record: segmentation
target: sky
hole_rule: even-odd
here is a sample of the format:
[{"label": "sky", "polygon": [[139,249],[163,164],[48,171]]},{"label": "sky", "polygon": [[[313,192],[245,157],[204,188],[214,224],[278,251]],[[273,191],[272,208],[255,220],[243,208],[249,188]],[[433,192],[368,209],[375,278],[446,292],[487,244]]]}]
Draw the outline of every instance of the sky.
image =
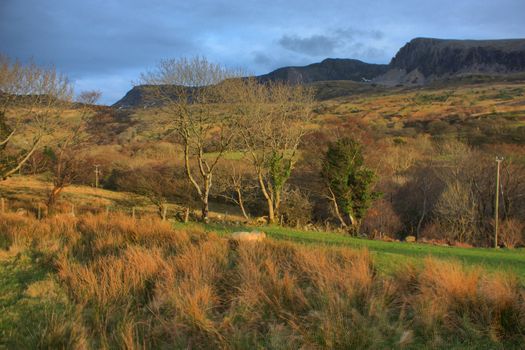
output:
[{"label": "sky", "polygon": [[372,63],[388,63],[400,47],[415,37],[430,37],[452,39],[486,39],[525,38],[525,0],[365,0],[326,0],[322,1],[300,0],[214,0],[0,0],[0,53],[23,62],[32,60],[41,65],[52,66],[67,75],[74,84],[76,93],[87,90],[100,90],[102,94],[101,104],[113,104],[139,81],[140,73],[152,69],[160,59],[201,56],[231,68],[240,68],[252,74],[264,74],[282,66],[310,64],[328,58],[353,58]]}]

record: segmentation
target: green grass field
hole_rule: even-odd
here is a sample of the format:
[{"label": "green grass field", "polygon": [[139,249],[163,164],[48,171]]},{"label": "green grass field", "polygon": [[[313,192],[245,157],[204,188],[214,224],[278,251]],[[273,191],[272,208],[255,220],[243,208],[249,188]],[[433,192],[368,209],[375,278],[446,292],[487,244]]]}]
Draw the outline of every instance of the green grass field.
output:
[{"label": "green grass field", "polygon": [[[265,232],[269,237],[279,240],[286,240],[305,244],[332,245],[345,246],[358,249],[368,249],[373,255],[381,270],[387,273],[399,266],[408,262],[423,263],[424,258],[430,256],[442,259],[455,260],[474,268],[479,266],[493,272],[509,272],[518,275],[525,283],[525,249],[519,249],[462,248],[458,247],[434,246],[436,245],[399,242],[388,242],[358,238],[336,233],[303,231],[274,226],[262,227],[240,227],[209,224],[205,226],[206,230],[216,232],[223,235],[238,231],[252,231],[256,230]],[[181,224],[176,224],[177,227],[185,227]],[[193,223],[189,226],[201,225]]]}]

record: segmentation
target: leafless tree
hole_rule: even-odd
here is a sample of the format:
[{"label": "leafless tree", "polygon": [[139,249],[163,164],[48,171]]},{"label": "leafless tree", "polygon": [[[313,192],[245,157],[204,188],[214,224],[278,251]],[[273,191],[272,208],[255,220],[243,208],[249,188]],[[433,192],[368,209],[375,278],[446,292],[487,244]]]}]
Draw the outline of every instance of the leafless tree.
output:
[{"label": "leafless tree", "polygon": [[87,91],[82,91],[78,96],[76,101],[82,104],[88,106],[96,104],[101,97],[102,95],[101,91],[97,90],[85,90]]},{"label": "leafless tree", "polygon": [[47,203],[49,213],[53,213],[57,200],[65,187],[72,185],[82,169],[79,153],[83,149],[82,127],[78,125],[75,129],[60,138],[55,147],[48,147],[46,152],[50,160],[50,170],[52,177],[53,186],[49,193]]},{"label": "leafless tree", "polygon": [[254,181],[254,177],[252,172],[244,166],[246,159],[240,159],[242,160],[231,161],[218,169],[216,185],[216,196],[221,197],[238,206],[243,216],[247,220],[251,219],[246,207],[247,200],[249,201],[253,199],[253,194],[257,189],[257,185]]},{"label": "leafless tree", "polygon": [[191,59],[174,59],[162,60],[153,71],[147,72],[141,75],[141,83],[149,85],[150,91],[161,108],[171,115],[173,131],[177,134],[183,147],[186,176],[201,200],[201,217],[204,222],[208,221],[209,211],[209,198],[214,172],[218,164],[228,150],[234,137],[234,121],[230,113],[224,113],[224,103],[228,98],[228,79],[240,76],[237,72],[227,69],[220,65],[214,64],[203,58],[196,57]]},{"label": "leafless tree", "polygon": [[87,141],[84,133],[85,129],[86,121],[92,111],[92,106],[100,97],[100,93],[96,91],[84,91],[79,96],[78,101],[82,104],[80,112],[80,120],[76,126],[71,130],[57,132],[54,138],[54,146],[48,147],[46,152],[50,160],[50,168],[52,176],[53,187],[50,192],[47,200],[48,212],[52,214],[57,200],[64,188],[71,185],[77,178],[82,170],[82,161],[80,155],[87,145]]},{"label": "leafless tree", "polygon": [[72,88],[67,78],[59,73],[53,68],[42,68],[33,63],[24,65],[17,61],[13,63],[8,57],[0,55],[0,179],[5,179],[17,172],[41,145],[44,137],[52,132],[55,125],[55,117],[59,115],[62,107],[70,101],[72,96]]},{"label": "leafless tree", "polygon": [[169,200],[173,200],[177,195],[178,190],[174,175],[174,169],[164,164],[156,164],[156,165],[139,168],[125,170],[120,172],[115,184],[118,189],[134,193],[148,198],[151,203],[156,206],[159,217],[166,221],[167,215],[167,205]]}]

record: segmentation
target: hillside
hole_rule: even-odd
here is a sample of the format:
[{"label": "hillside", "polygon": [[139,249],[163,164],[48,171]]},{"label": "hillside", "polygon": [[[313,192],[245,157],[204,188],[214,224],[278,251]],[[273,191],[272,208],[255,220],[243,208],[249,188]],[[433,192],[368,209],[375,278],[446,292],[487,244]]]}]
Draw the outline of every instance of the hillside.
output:
[{"label": "hillside", "polygon": [[336,59],[328,58],[319,63],[316,63],[300,67],[283,67],[264,75],[258,76],[261,81],[274,80],[286,81],[290,83],[310,83],[320,81],[340,80],[361,81],[369,80],[387,71],[388,66],[383,64],[371,64],[353,59]]}]

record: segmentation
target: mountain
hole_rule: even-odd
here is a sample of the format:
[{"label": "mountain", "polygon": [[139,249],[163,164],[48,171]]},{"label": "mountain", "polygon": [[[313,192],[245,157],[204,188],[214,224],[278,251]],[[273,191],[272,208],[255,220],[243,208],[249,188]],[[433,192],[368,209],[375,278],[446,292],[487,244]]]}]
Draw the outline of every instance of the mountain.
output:
[{"label": "mountain", "polygon": [[[329,58],[322,61],[322,62],[300,67],[286,67],[280,68],[267,74],[255,77],[261,81],[286,81],[293,84],[302,83],[309,83],[329,81],[342,81],[340,80],[359,82],[367,81],[386,72],[390,66],[383,64],[371,64],[352,59],[333,59]],[[112,107],[121,108],[126,108],[145,107],[157,105],[160,101],[156,101],[152,86],[144,85],[138,85],[129,90],[124,97],[115,103]],[[161,89],[167,89],[169,95],[170,86],[165,86]]]},{"label": "mountain", "polygon": [[126,95],[114,104],[113,103],[113,107],[119,108],[132,108],[140,106],[141,107],[146,107],[150,105],[150,101],[154,101],[153,87],[146,85],[139,85],[134,87],[126,93]]},{"label": "mountain", "polygon": [[[159,96],[164,96],[165,99],[176,99],[179,92],[180,94],[180,86],[170,85],[155,86],[151,85],[137,85],[127,92],[125,96],[114,104],[111,106],[121,109],[140,107],[147,108],[161,105],[164,101],[159,100]],[[192,92],[193,88],[186,88],[186,93],[190,96]]]},{"label": "mountain", "polygon": [[374,82],[381,83],[386,85],[399,84],[409,85],[413,84],[420,85],[444,78],[472,75],[504,75],[525,72],[525,39],[487,40],[455,40],[424,38],[417,38],[412,40],[400,49],[390,63],[388,72],[375,78]]},{"label": "mountain", "polygon": [[321,81],[347,80],[354,81],[366,81],[384,73],[388,70],[389,66],[384,64],[371,64],[353,59],[338,59],[328,58],[321,62],[299,67],[283,67],[264,75],[256,77],[262,81],[274,80],[286,81],[290,83],[309,83]]},{"label": "mountain", "polygon": [[[389,64],[371,64],[353,59],[326,59],[321,62],[303,66],[281,68],[257,77],[260,81],[285,81],[293,83],[313,84],[317,91],[317,95],[322,98],[332,98],[370,89],[370,85],[378,84],[384,87],[395,86],[415,86],[438,82],[445,84],[451,84],[455,82],[482,81],[489,79],[525,79],[525,39],[483,40],[459,40],[424,38],[417,38],[410,41],[399,50]],[[113,106],[120,108],[146,107],[159,104],[151,95],[152,87],[146,85],[136,86]],[[336,85],[333,81],[348,81]],[[376,84],[365,84],[370,81]]]}]

